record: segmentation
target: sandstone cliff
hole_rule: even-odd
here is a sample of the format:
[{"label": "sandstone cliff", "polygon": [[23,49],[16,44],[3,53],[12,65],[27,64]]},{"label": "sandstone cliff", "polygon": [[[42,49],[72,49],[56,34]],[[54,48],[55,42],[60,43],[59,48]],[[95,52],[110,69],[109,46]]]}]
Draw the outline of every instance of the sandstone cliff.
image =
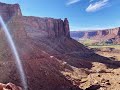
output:
[{"label": "sandstone cliff", "polygon": [[10,19],[12,18],[10,17],[17,16],[22,16],[21,10],[19,6],[19,4],[12,4],[14,5],[2,3],[0,1],[0,14],[6,22],[7,21]]},{"label": "sandstone cliff", "polygon": [[9,22],[10,20],[10,19],[18,17],[17,20],[18,18],[20,19],[15,21],[22,23],[24,23],[26,25],[25,30],[30,37],[38,36],[41,37],[62,37],[60,36],[70,37],[69,23],[66,17],[64,21],[60,19],[48,18],[44,18],[29,16],[22,16],[21,10],[18,4],[14,4],[12,5],[10,4],[0,3],[0,14],[4,20],[4,21]]},{"label": "sandstone cliff", "polygon": [[33,37],[39,36],[40,37],[50,37],[55,38],[63,36],[68,37],[70,36],[69,23],[67,19],[64,20],[64,21],[60,19],[46,18],[32,17],[33,16],[25,17],[26,16],[22,17],[21,21],[26,25],[25,29],[27,33],[28,36]]},{"label": "sandstone cliff", "polygon": [[98,42],[104,41],[113,40],[113,42],[115,42],[119,43],[118,42],[117,40],[116,42],[116,37],[117,39],[118,40],[118,38],[120,35],[120,28],[119,27],[117,28],[103,30],[89,31],[74,31],[72,32],[71,30],[71,37],[79,39],[87,39],[96,40]]}]

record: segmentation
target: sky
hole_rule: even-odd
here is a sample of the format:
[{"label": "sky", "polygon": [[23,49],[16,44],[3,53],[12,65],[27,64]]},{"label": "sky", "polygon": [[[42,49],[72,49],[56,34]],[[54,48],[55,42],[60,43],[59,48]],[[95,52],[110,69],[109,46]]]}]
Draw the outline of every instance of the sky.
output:
[{"label": "sky", "polygon": [[59,18],[57,19],[62,18],[60,19],[68,18],[70,26],[71,31],[88,30],[105,29],[109,28],[120,27],[120,0],[0,0],[0,2],[2,2],[12,4],[17,3],[20,5],[22,12],[23,15],[28,16],[46,17]]}]

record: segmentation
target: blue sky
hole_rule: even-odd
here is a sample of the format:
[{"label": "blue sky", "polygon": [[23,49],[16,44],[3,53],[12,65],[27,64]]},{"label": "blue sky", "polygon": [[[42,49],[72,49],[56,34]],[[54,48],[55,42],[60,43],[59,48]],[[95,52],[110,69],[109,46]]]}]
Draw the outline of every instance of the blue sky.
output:
[{"label": "blue sky", "polygon": [[69,21],[71,30],[86,30],[101,29],[108,28],[119,27],[120,25],[120,0],[0,0],[0,2],[11,3],[19,3],[22,11],[23,15],[28,16],[48,17],[58,18],[62,18],[63,19],[67,17]]}]

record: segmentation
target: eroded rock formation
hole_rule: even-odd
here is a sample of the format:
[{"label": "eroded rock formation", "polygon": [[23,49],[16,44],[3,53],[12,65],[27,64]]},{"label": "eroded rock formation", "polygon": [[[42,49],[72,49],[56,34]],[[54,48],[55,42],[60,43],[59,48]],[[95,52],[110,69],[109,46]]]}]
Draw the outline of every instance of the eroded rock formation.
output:
[{"label": "eroded rock formation", "polygon": [[[18,22],[23,23],[26,25],[25,29],[28,35],[32,37],[34,36],[38,36],[39,34],[39,37],[54,37],[52,38],[64,36],[66,37],[70,37],[69,23],[66,17],[64,21],[60,19],[48,18],[44,18],[29,16],[22,16],[21,10],[18,4],[14,4],[12,5],[10,4],[0,3],[0,14],[4,20],[4,21],[9,22],[11,21],[12,22],[10,19],[18,17],[20,19],[18,20],[14,20],[14,22]],[[17,26],[19,26],[18,24]]]},{"label": "eroded rock formation", "polygon": [[70,36],[69,23],[67,19],[64,20],[64,21],[60,19],[46,18],[32,17],[22,17],[22,22],[28,27],[25,27],[26,32],[27,30],[27,35],[31,37],[39,36],[40,37],[51,37],[55,38],[63,36],[68,37]]},{"label": "eroded rock formation", "polygon": [[19,6],[19,4],[12,4],[14,5],[2,3],[0,1],[0,14],[6,22],[7,21],[10,19],[12,18],[10,17],[17,16],[21,16],[22,15],[21,10]]},{"label": "eroded rock formation", "polygon": [[88,39],[95,40],[99,42],[100,41],[106,41],[111,39],[113,42],[113,43],[117,42],[115,43],[119,43],[118,40],[119,42],[118,38],[120,35],[120,27],[116,28],[103,30],[89,31],[75,31],[71,32],[71,37],[81,39]]}]

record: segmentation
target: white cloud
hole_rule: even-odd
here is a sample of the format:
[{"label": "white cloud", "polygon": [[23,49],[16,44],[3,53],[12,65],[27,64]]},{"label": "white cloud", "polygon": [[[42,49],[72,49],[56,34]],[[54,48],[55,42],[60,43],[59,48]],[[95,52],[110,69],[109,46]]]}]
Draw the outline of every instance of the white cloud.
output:
[{"label": "white cloud", "polygon": [[93,2],[95,0],[91,0],[88,2]]},{"label": "white cloud", "polygon": [[79,2],[81,0],[68,0],[67,5],[69,5]]},{"label": "white cloud", "polygon": [[100,0],[100,1],[90,4],[86,9],[87,12],[94,12],[101,9],[102,8],[107,5],[109,0]]}]

